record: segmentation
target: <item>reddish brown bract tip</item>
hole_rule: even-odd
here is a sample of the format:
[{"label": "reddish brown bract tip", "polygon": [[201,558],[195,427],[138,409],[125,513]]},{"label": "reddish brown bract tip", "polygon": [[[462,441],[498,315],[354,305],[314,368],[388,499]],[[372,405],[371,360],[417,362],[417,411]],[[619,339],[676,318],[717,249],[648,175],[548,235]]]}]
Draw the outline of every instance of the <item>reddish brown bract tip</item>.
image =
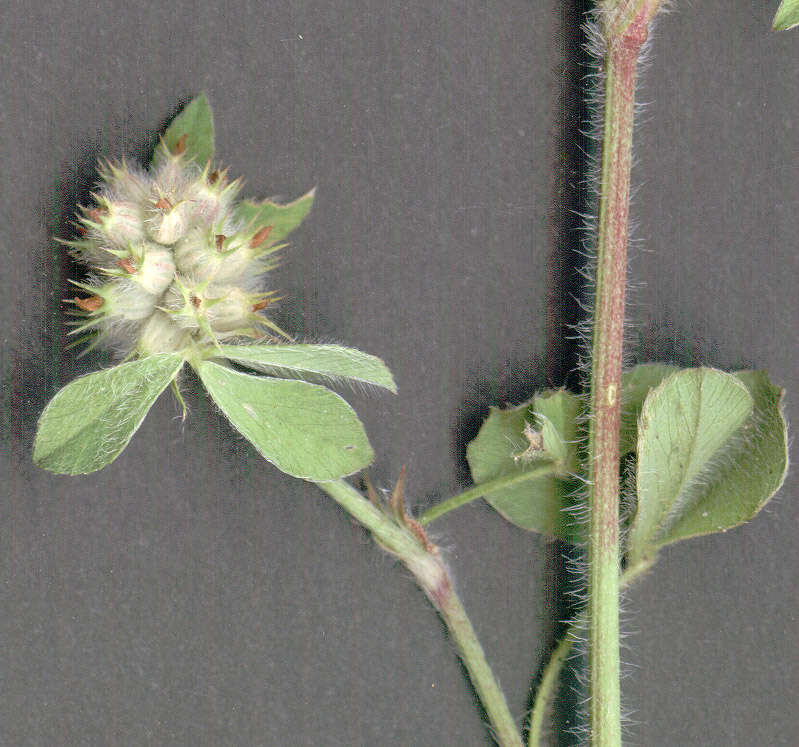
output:
[{"label": "reddish brown bract tip", "polygon": [[161,210],[172,210],[172,205],[168,198],[162,196],[155,204],[155,208]]},{"label": "reddish brown bract tip", "polygon": [[187,134],[185,132],[179,139],[175,145],[173,151],[175,155],[180,155],[184,153],[186,149]]},{"label": "reddish brown bract tip", "polygon": [[256,248],[262,244],[266,240],[273,229],[273,225],[269,225],[260,229],[252,238],[250,241],[250,248]]},{"label": "reddish brown bract tip", "polygon": [[119,260],[116,264],[130,274],[136,274],[137,269],[130,258],[124,258],[126,259]]},{"label": "reddish brown bract tip", "polygon": [[252,312],[256,312],[264,309],[270,304],[270,300],[264,299],[252,305]]},{"label": "reddish brown bract tip", "polygon": [[87,298],[74,297],[73,301],[78,307],[87,312],[93,312],[98,310],[104,303],[103,299],[98,295],[94,295]]}]

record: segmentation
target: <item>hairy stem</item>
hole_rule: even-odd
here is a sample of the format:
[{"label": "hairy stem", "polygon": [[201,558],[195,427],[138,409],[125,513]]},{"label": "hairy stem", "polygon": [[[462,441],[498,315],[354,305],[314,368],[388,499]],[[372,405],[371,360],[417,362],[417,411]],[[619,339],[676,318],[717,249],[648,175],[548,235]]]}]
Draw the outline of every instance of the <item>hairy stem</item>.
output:
[{"label": "hairy stem", "polygon": [[366,499],[348,483],[342,480],[316,484],[372,533],[377,543],[400,559],[413,574],[416,580],[444,621],[452,638],[458,646],[461,658],[469,673],[473,685],[491,722],[494,737],[501,747],[522,747],[521,736],[508,707],[503,693],[491,670],[473,627],[454,588],[449,574],[436,547],[425,538],[401,525]]},{"label": "hairy stem", "polygon": [[588,557],[589,684],[591,744],[595,747],[619,747],[621,743],[619,639],[619,458],[620,402],[626,281],[630,169],[637,62],[648,33],[649,23],[657,8],[658,0],[621,0],[600,5],[601,30],[607,46],[604,58],[604,112],[597,248],[597,270],[594,308],[590,387],[589,480],[590,531]]},{"label": "hairy stem", "polygon": [[[553,650],[543,672],[542,677],[536,692],[533,707],[530,716],[530,724],[528,736],[528,747],[538,747],[542,744],[544,719],[551,706],[555,696],[563,667],[568,658],[579,635],[580,628],[584,627],[585,621],[582,616],[572,622],[566,630],[558,644]],[[628,567],[621,576],[619,582],[620,589],[625,589],[641,578],[645,573],[649,571],[654,563],[654,559],[633,567]]]},{"label": "hairy stem", "polygon": [[420,524],[425,525],[437,518],[472,501],[498,491],[517,485],[526,481],[536,479],[559,472],[558,464],[552,462],[548,462],[522,472],[499,477],[474,486],[434,506],[423,513],[418,520]]}]

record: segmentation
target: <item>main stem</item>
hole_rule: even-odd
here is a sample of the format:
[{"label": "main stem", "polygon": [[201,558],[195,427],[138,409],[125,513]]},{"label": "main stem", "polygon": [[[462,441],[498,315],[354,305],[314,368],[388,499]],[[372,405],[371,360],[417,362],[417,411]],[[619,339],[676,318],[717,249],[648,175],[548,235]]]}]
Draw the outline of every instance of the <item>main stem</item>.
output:
[{"label": "main stem", "polygon": [[356,489],[342,479],[316,484],[371,532],[377,543],[399,558],[413,574],[417,582],[440,614],[459,650],[461,658],[468,671],[473,685],[491,722],[495,739],[501,747],[522,747],[521,737],[501,689],[492,672],[473,627],[453,586],[451,578],[435,546],[426,539],[420,527],[417,534],[398,524],[389,516],[363,497]]},{"label": "main stem", "polygon": [[658,1],[632,1],[607,5],[599,17],[607,47],[604,62],[605,86],[600,195],[597,242],[597,269],[594,308],[590,391],[589,461],[589,492],[590,522],[588,588],[590,711],[591,744],[595,747],[618,747],[621,743],[619,633],[619,459],[620,403],[626,284],[630,169],[637,61]]}]

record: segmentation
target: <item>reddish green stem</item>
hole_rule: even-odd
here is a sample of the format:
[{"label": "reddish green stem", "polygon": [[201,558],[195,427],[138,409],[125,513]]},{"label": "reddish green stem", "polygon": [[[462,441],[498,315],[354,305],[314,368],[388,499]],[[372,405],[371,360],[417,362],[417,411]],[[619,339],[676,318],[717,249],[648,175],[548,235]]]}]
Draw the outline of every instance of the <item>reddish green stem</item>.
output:
[{"label": "reddish green stem", "polygon": [[630,171],[637,61],[648,34],[649,23],[657,8],[658,0],[629,0],[606,4],[600,15],[601,29],[607,45],[604,61],[605,86],[600,197],[597,243],[597,270],[594,309],[590,388],[589,481],[590,528],[588,594],[591,745],[595,747],[617,747],[621,745],[619,635],[619,543],[618,538],[620,401],[626,286]]}]

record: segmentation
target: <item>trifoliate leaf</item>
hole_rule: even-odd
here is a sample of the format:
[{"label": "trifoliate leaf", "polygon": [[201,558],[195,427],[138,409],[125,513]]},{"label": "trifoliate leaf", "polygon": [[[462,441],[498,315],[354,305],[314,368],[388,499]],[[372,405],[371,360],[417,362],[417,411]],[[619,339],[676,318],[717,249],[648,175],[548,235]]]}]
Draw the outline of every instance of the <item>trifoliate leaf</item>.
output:
[{"label": "trifoliate leaf", "polygon": [[373,453],[362,425],[354,411],[340,396],[321,386],[302,381],[262,377],[239,372],[210,361],[202,361],[195,365],[205,388],[236,429],[270,462],[284,472],[295,477],[321,482],[333,480],[354,473],[373,461]]},{"label": "trifoliate leaf", "polygon": [[[485,499],[504,517],[521,528],[570,541],[577,541],[579,532],[568,509],[571,505],[575,484],[570,475],[577,471],[577,420],[581,401],[574,395],[565,391],[541,393],[525,404],[506,410],[493,408],[477,436],[467,447],[467,457],[475,484],[479,485],[499,478],[530,473],[532,478],[486,495]],[[548,463],[554,468],[542,475],[539,467]]]},{"label": "trifoliate leaf", "polygon": [[198,165],[202,167],[214,157],[214,133],[213,114],[207,97],[204,93],[191,101],[171,123],[163,136],[163,141],[169,151],[173,153],[183,152],[189,159],[193,158]]},{"label": "trifoliate leaf", "polygon": [[679,370],[676,366],[665,364],[641,364],[624,373],[622,379],[621,423],[620,436],[620,452],[622,456],[636,449],[638,419],[649,391],[659,385],[666,377]]},{"label": "trifoliate leaf", "polygon": [[356,381],[382,387],[396,393],[396,385],[390,372],[381,359],[354,349],[336,345],[291,344],[270,344],[266,345],[221,345],[219,349],[223,356],[249,368],[262,372],[280,376],[303,377],[310,375]]},{"label": "trifoliate leaf", "polygon": [[799,0],[782,0],[773,21],[773,29],[778,31],[791,29],[799,25]]},{"label": "trifoliate leaf", "polygon": [[706,368],[681,371],[671,376],[649,394],[641,414],[637,464],[637,508],[629,538],[629,554],[632,564],[653,557],[658,547],[693,536],[726,530],[752,518],[772,496],[782,483],[787,465],[786,426],[780,410],[782,391],[771,384],[764,372],[744,372],[734,375]]},{"label": "trifoliate leaf", "polygon": [[40,418],[34,446],[33,461],[41,467],[60,474],[84,474],[99,470],[114,460],[127,445],[156,399],[175,377],[183,364],[183,356],[179,354],[161,354],[146,357],[105,370],[80,377],[60,390],[49,403]]},{"label": "trifoliate leaf", "polygon": [[271,226],[268,238],[270,244],[281,240],[300,225],[309,212],[314,201],[315,193],[315,188],[291,203],[281,205],[269,200],[258,203],[248,200],[240,202],[236,208],[236,216],[254,230]]}]

